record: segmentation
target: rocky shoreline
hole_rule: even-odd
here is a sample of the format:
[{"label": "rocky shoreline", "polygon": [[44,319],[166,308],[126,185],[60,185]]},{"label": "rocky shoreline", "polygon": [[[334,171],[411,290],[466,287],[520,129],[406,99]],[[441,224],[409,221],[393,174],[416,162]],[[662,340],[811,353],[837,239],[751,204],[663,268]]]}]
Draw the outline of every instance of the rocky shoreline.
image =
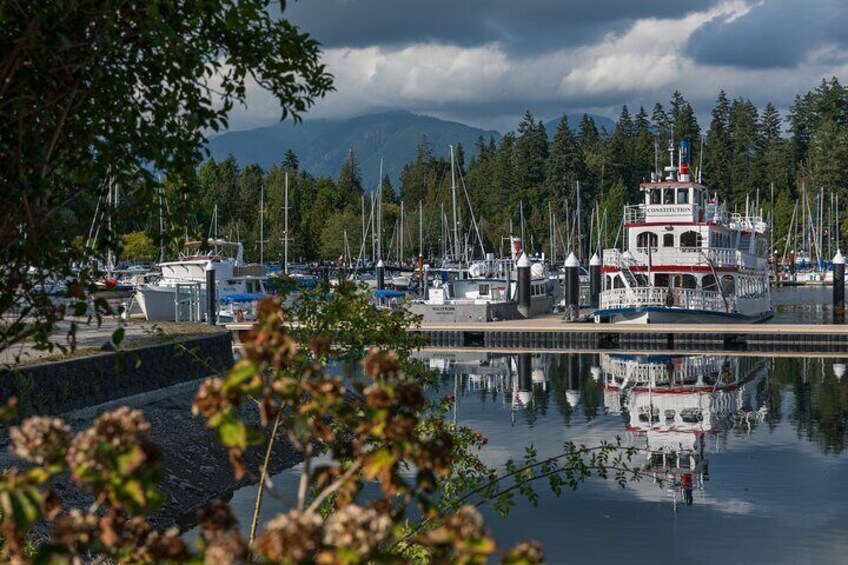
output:
[{"label": "rocky shoreline", "polygon": [[[191,415],[191,405],[201,380],[196,380],[72,412],[63,416],[75,432],[88,427],[99,414],[123,405],[143,410],[151,425],[151,438],[160,449],[165,477],[161,487],[166,499],[163,505],[151,515],[151,522],[161,530],[176,525],[183,531],[195,526],[197,510],[215,499],[229,499],[235,490],[255,482],[265,454],[265,446],[260,446],[247,451],[244,458],[248,475],[240,481],[235,480],[226,450],[219,445],[212,430],[206,429],[204,419]],[[94,497],[80,489],[66,477],[60,477],[52,485],[67,507],[85,508],[92,503]],[[272,475],[291,467],[301,462],[301,454],[293,449],[287,442],[278,440],[275,444],[269,470]],[[4,468],[21,463],[4,450],[0,456],[0,465]],[[244,407],[247,420],[258,421],[258,412],[250,405]]]}]

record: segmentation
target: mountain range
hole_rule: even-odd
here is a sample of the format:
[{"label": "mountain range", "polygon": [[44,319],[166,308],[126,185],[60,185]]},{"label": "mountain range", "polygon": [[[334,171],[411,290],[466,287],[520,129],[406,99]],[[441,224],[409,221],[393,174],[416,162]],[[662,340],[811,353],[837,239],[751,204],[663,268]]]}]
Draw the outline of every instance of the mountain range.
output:
[{"label": "mountain range", "polygon": [[[224,133],[211,139],[208,146],[212,157],[219,161],[233,155],[241,167],[254,163],[266,169],[282,162],[284,154],[289,148],[298,156],[301,168],[317,176],[336,176],[351,149],[355,154],[366,189],[377,186],[381,157],[384,164],[384,171],[396,184],[404,165],[415,159],[418,147],[425,136],[433,154],[449,156],[448,145],[462,143],[468,160],[473,154],[476,140],[480,137],[500,139],[501,133],[494,130],[485,130],[454,121],[450,121],[403,111],[391,111],[364,115],[347,119],[305,119],[300,125],[287,121],[264,127]],[[598,128],[604,127],[610,132],[614,127],[614,122],[608,118],[592,115]],[[559,118],[545,123],[546,130],[551,137],[555,133]],[[570,127],[577,128],[581,115],[568,115]]]}]

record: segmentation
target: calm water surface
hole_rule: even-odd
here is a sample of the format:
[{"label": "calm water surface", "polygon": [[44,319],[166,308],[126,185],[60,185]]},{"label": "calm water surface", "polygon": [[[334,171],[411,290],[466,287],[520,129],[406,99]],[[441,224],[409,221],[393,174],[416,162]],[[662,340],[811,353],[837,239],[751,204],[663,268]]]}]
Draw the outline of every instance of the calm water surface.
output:
[{"label": "calm water surface", "polygon": [[[438,394],[456,394],[455,421],[481,431],[489,440],[482,457],[491,465],[502,467],[509,458],[521,459],[526,445],[533,444],[541,457],[558,454],[565,440],[592,445],[617,438],[641,450],[631,464],[642,466],[662,483],[649,477],[622,488],[612,481],[592,479],[556,498],[540,481],[538,507],[522,501],[503,519],[490,509],[483,510],[499,542],[505,545],[526,538],[543,542],[549,563],[845,563],[848,552],[848,455],[846,451],[848,416],[848,388],[844,360],[703,355],[681,357],[561,354],[513,355],[459,351],[427,351],[421,357],[441,375]],[[245,529],[249,522],[255,491],[254,487],[236,492],[233,502]],[[296,471],[287,471],[275,478],[275,486],[283,492],[295,492]],[[287,502],[269,499],[263,512],[267,518],[287,508]]]}]

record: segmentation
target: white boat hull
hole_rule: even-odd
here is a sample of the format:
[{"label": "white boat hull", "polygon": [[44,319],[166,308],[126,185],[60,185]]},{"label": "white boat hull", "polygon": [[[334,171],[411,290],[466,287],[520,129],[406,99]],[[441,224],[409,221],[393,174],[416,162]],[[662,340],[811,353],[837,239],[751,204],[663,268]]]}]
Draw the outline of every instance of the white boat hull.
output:
[{"label": "white boat hull", "polygon": [[[146,286],[137,288],[135,298],[147,321],[176,321],[176,306],[175,302],[176,292],[176,287],[164,286]],[[200,320],[206,317],[206,292],[202,285],[198,292]],[[184,304],[181,309],[181,320],[188,319],[188,304]],[[188,298],[188,291],[181,288],[181,296],[184,300]]]},{"label": "white boat hull", "polygon": [[596,311],[595,318],[596,323],[607,321],[614,323],[640,325],[649,324],[714,324],[719,323],[732,324],[736,323],[745,324],[764,322],[773,316],[773,312],[767,311],[756,314],[749,315],[701,310],[659,307],[635,307],[606,311],[602,310]]}]

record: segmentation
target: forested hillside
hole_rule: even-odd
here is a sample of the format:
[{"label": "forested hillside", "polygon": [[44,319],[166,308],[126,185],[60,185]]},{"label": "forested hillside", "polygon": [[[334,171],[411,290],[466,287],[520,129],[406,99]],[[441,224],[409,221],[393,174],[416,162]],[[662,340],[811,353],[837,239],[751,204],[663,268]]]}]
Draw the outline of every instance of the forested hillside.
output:
[{"label": "forested hillside", "polygon": [[[587,115],[576,125],[563,116],[552,133],[528,111],[515,129],[498,140],[479,136],[473,149],[456,144],[461,232],[470,232],[469,201],[488,249],[499,252],[502,236],[518,232],[520,211],[523,207],[527,244],[534,251],[548,251],[550,238],[550,213],[556,218],[558,248],[574,246],[578,181],[580,185],[580,218],[586,248],[590,231],[596,245],[599,225],[609,245],[617,232],[623,205],[636,199],[639,181],[649,177],[657,158],[660,169],[668,163],[668,141],[686,139],[692,142],[693,169],[701,168],[703,181],[733,208],[742,209],[748,197],[753,207],[757,198],[765,216],[773,218],[776,241],[787,234],[794,207],[805,185],[811,211],[817,206],[814,196],[822,194],[823,217],[828,219],[837,195],[844,209],[848,202],[846,184],[848,161],[848,90],[834,78],[799,96],[784,116],[771,103],[759,108],[743,97],[733,98],[719,91],[708,125],[698,123],[693,108],[680,92],[673,92],[670,101],[647,108],[622,108],[612,133],[600,127]],[[265,193],[265,260],[278,260],[282,254],[285,170],[289,172],[291,216],[291,258],[338,258],[344,251],[345,235],[355,257],[360,249],[363,204],[368,217],[372,187],[363,187],[358,156],[354,150],[334,178],[317,175],[301,166],[294,151],[279,155],[279,163],[265,169],[257,165],[239,166],[233,157],[206,162],[197,173],[206,197],[196,207],[197,228],[208,225],[215,203],[219,209],[219,235],[243,240],[249,257],[257,260],[260,192]],[[424,254],[430,256],[440,253],[445,222],[451,218],[450,161],[423,139],[413,160],[403,165],[397,183],[384,178],[383,248],[394,249],[401,200],[405,204],[404,256],[418,254],[419,202],[424,212]]]}]

